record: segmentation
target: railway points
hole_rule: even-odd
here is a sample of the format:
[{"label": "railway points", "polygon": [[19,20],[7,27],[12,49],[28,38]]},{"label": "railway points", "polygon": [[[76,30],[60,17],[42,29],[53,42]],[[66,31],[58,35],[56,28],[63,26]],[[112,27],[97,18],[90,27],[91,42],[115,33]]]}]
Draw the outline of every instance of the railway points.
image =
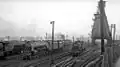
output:
[{"label": "railway points", "polygon": [[[89,50],[87,50],[82,53],[79,54],[79,56],[76,57],[69,57],[68,59],[64,60],[54,65],[54,67],[69,67],[74,65],[75,67],[76,63],[80,64],[80,63],[83,63],[83,61],[85,61],[86,58],[88,57],[89,58],[90,58],[89,55],[91,55],[93,52],[95,52],[95,50],[91,48],[91,49],[89,48]],[[83,60],[83,58],[85,59]],[[84,63],[85,63],[85,62]],[[77,65],[78,66],[78,65]],[[79,66],[80,66],[80,65]]]}]

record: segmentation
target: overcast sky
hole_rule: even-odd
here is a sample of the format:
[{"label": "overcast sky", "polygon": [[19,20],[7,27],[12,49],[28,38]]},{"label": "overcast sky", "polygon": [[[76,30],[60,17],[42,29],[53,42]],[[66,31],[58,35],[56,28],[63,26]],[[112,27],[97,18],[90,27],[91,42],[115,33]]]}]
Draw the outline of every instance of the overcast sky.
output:
[{"label": "overcast sky", "polygon": [[[62,32],[63,34],[67,34],[71,36],[79,36],[81,35],[88,36],[88,32],[89,34],[91,30],[91,25],[93,25],[93,23],[92,18],[94,17],[93,15],[97,10],[97,6],[98,0],[0,0],[0,36],[5,36],[9,35],[10,36],[22,36],[33,35],[31,36],[37,35],[41,35],[41,36],[45,35],[46,32],[51,33],[51,28],[50,21],[55,21],[55,32]],[[108,0],[106,4],[106,14],[108,19],[108,23],[110,24],[115,23],[113,24],[117,24],[117,34],[120,34],[120,1],[118,0]]]}]

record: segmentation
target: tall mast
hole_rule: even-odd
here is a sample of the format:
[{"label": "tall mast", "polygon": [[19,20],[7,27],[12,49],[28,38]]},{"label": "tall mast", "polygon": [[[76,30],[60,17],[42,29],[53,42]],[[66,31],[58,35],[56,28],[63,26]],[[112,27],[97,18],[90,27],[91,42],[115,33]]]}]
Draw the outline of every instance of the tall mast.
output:
[{"label": "tall mast", "polygon": [[104,27],[103,29],[104,25],[103,27],[104,19],[104,1],[102,0],[99,1],[100,14],[100,20],[101,32],[101,54],[103,55],[105,51],[104,46],[104,36],[103,31]]}]

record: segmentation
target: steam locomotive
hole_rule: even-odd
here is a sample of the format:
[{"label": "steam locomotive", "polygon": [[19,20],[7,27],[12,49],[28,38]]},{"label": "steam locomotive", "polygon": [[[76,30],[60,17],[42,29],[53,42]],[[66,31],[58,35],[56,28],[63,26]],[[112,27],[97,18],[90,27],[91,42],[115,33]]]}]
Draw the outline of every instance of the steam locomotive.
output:
[{"label": "steam locomotive", "polygon": [[73,57],[76,57],[86,49],[83,47],[83,41],[75,41],[73,44],[71,51]]},{"label": "steam locomotive", "polygon": [[53,46],[52,43],[49,39],[49,41],[26,41],[22,43],[18,44],[18,40],[15,45],[15,43],[10,43],[12,42],[6,41],[0,42],[0,58],[4,58],[8,56],[17,55],[22,54],[29,55],[33,56],[38,54],[41,55],[49,55],[52,51],[54,53],[62,51],[63,47],[64,47],[64,43],[61,41],[60,40],[54,41],[54,42]]},{"label": "steam locomotive", "polygon": [[[19,44],[17,41],[17,44],[13,43],[9,41],[1,41],[0,44],[0,59],[3,58],[5,59],[5,57],[15,55],[21,54],[21,52],[26,50],[25,44],[21,44],[23,43]],[[29,50],[30,50],[30,49],[29,48]]]}]

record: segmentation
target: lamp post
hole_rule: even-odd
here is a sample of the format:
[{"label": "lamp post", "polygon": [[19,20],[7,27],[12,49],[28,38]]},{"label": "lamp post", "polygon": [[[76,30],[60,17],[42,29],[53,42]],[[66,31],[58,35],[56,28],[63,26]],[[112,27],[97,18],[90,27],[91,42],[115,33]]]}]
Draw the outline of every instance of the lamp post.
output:
[{"label": "lamp post", "polygon": [[[115,24],[111,24],[111,26],[113,29],[113,37],[112,42],[112,46],[114,46],[115,35],[116,29],[116,25]],[[114,51],[114,47],[112,47],[113,57],[113,62],[115,60]]]},{"label": "lamp post", "polygon": [[72,37],[73,41],[73,45],[72,48],[74,45],[74,36]]},{"label": "lamp post", "polygon": [[114,45],[115,36],[116,28],[116,24],[111,24],[111,34],[112,32],[112,27],[113,29],[113,33],[112,40],[113,38],[113,43]]},{"label": "lamp post", "polygon": [[52,56],[53,51],[54,39],[54,25],[55,21],[51,21],[50,24],[52,24],[52,39],[51,50],[52,50],[51,55],[51,65],[54,64],[53,55]]},{"label": "lamp post", "polygon": [[118,36],[117,34],[115,40],[118,40]]},{"label": "lamp post", "polygon": [[116,26],[116,24],[113,24],[114,31],[113,34],[113,43],[114,45],[115,38]]},{"label": "lamp post", "polygon": [[47,39],[47,32],[46,34],[46,41]]},{"label": "lamp post", "polygon": [[92,34],[88,33],[89,36],[88,37],[89,45],[90,43],[90,41],[91,35]]}]

